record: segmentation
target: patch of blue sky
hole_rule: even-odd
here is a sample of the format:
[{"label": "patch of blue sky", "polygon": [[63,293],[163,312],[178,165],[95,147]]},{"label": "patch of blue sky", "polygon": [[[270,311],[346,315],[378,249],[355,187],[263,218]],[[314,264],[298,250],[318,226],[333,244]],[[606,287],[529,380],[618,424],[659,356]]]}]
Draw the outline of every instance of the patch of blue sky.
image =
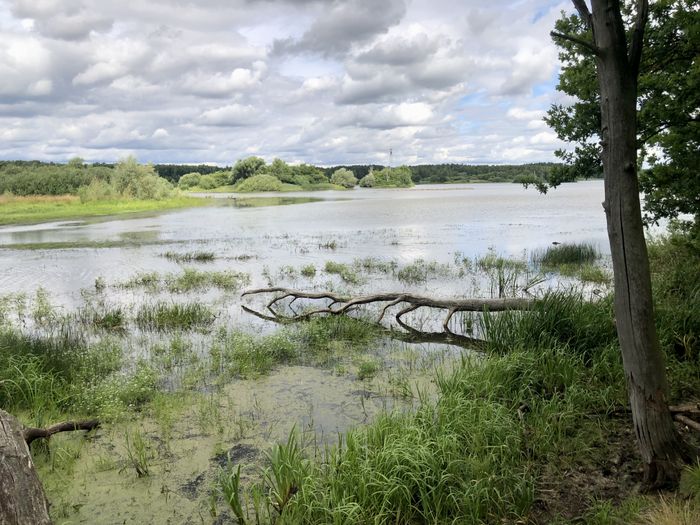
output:
[{"label": "patch of blue sky", "polygon": [[549,14],[550,10],[561,3],[560,1],[550,1],[535,10],[534,14],[532,16],[531,23],[535,23],[537,22]]},{"label": "patch of blue sky", "polygon": [[558,81],[559,73],[560,72],[556,71],[552,75],[547,81],[536,84],[532,87],[532,96],[537,97],[555,92]]}]

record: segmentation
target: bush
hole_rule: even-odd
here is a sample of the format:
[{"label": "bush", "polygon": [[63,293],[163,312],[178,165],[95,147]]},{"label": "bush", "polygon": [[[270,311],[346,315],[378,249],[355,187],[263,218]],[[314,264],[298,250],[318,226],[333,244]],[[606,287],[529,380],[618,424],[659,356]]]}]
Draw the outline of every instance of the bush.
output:
[{"label": "bush", "polygon": [[258,192],[281,191],[283,187],[282,181],[271,175],[260,174],[262,175],[255,175],[238,183],[234,187],[234,191],[239,192]]},{"label": "bush", "polygon": [[82,203],[103,200],[112,200],[118,197],[118,195],[112,186],[107,182],[102,180],[94,179],[89,185],[79,188],[78,194]]},{"label": "bush", "polygon": [[340,168],[333,173],[331,177],[331,183],[348,188],[353,188],[357,183],[357,179],[354,175],[350,170],[344,168]]},{"label": "bush", "polygon": [[198,187],[200,184],[201,174],[197,172],[193,172],[185,174],[181,177],[178,183],[179,188],[185,190],[189,189],[193,187]]},{"label": "bush", "polygon": [[372,171],[371,170],[369,174],[364,177],[360,179],[359,184],[360,187],[374,187],[376,183],[376,181],[374,175]]},{"label": "bush", "polygon": [[394,187],[409,187],[413,186],[411,171],[408,167],[404,166],[396,168],[384,168],[378,171],[371,170],[360,182],[360,185],[364,187],[383,187],[387,188]]},{"label": "bush", "polygon": [[52,195],[77,194],[80,188],[89,185],[94,179],[107,180],[111,171],[109,168],[79,166],[75,164],[68,165],[42,164],[19,162],[0,164],[0,194],[11,193],[18,196],[37,195]]},{"label": "bush", "polygon": [[247,158],[238,160],[234,166],[232,172],[232,181],[235,183],[241,180],[247,179],[261,173],[265,167],[265,161],[261,158],[252,156]]},{"label": "bush", "polygon": [[173,192],[173,187],[169,182],[157,175],[152,165],[140,165],[132,155],[120,161],[114,168],[111,179],[111,183],[115,191],[123,197],[128,198],[161,200],[172,196]]}]

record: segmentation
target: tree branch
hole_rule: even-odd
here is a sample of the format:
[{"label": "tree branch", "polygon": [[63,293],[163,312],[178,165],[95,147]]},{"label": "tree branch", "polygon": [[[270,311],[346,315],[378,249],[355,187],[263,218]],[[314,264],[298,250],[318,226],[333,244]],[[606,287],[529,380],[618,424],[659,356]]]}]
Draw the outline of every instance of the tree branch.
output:
[{"label": "tree branch", "polygon": [[592,28],[591,18],[591,14],[585,1],[586,0],[571,0],[577,10],[580,18],[582,19],[588,28]]},{"label": "tree branch", "polygon": [[591,52],[595,55],[599,55],[599,50],[593,43],[574,36],[554,31],[550,32],[550,34],[553,38],[557,38],[563,40],[569,41],[583,47]]},{"label": "tree branch", "polygon": [[629,63],[633,70],[633,74],[637,75],[639,70],[643,45],[643,38],[649,10],[648,0],[637,0],[637,14],[633,31],[632,40],[629,51],[628,56]]},{"label": "tree branch", "polygon": [[24,439],[27,445],[31,444],[35,439],[48,438],[54,434],[62,432],[83,430],[90,431],[100,426],[100,422],[97,420],[88,420],[86,421],[68,421],[55,424],[45,428],[23,427],[23,433]]},{"label": "tree branch", "polygon": [[[449,322],[456,312],[478,312],[487,310],[494,312],[510,310],[528,310],[535,302],[531,299],[515,298],[483,299],[476,298],[466,299],[442,299],[403,293],[382,293],[355,297],[338,295],[330,292],[315,293],[277,287],[245,291],[242,296],[271,293],[275,294],[265,307],[272,315],[265,314],[243,304],[243,310],[262,319],[283,323],[287,323],[307,320],[316,315],[344,315],[359,306],[375,303],[385,303],[376,322],[380,323],[389,308],[400,304],[404,307],[394,316],[398,325],[412,334],[428,335],[432,337],[437,333],[427,333],[412,327],[402,320],[402,316],[424,307],[448,311],[442,323],[443,330],[442,335],[463,341],[474,342],[473,338],[453,333],[449,327]],[[298,299],[322,300],[326,303],[321,307],[287,315],[274,308],[279,302],[291,297],[293,302]]]}]

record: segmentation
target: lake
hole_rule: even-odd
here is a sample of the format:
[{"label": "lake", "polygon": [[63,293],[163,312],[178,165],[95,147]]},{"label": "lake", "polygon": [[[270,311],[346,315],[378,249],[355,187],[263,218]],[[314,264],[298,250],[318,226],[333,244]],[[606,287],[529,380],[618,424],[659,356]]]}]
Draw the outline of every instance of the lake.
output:
[{"label": "lake", "polygon": [[[516,184],[426,185],[401,190],[363,189],[292,194],[271,194],[238,196],[211,194],[217,201],[212,206],[149,215],[4,227],[0,229],[0,290],[7,292],[30,292],[40,285],[63,303],[75,302],[81,289],[92,286],[97,278],[120,281],[140,272],[176,272],[180,265],[161,256],[164,252],[202,250],[215,252],[219,258],[210,268],[228,268],[249,271],[266,267],[274,274],[280,267],[323,263],[328,260],[350,262],[358,258],[375,257],[406,263],[419,259],[441,262],[451,261],[456,253],[473,257],[491,250],[502,256],[525,257],[524,251],[547,247],[553,242],[591,242],[604,254],[609,252],[603,208],[603,181],[586,181],[562,186],[544,195]],[[253,285],[262,284],[258,271],[253,271]]]}]

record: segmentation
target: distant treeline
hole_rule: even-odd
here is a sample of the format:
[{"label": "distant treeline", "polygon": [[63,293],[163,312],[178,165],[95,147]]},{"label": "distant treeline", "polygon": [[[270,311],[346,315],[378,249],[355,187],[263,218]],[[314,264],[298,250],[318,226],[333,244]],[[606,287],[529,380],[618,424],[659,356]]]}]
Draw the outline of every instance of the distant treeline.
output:
[{"label": "distant treeline", "polygon": [[[182,176],[198,177],[207,182],[211,179],[217,184],[201,184],[204,189],[225,184],[232,184],[258,173],[272,174],[283,183],[302,185],[332,182],[348,187],[351,173],[361,186],[411,186],[411,179],[414,184],[443,183],[500,182],[534,183],[545,180],[547,175],[559,164],[551,163],[535,163],[519,165],[488,165],[434,164],[388,169],[381,165],[341,165],[323,168],[306,165],[289,165],[278,159],[268,166],[263,159],[255,157],[240,160],[232,167],[221,167],[204,164],[193,165],[160,164],[147,166],[149,170],[172,183],[186,189],[188,185],[181,183]],[[113,164],[102,163],[86,164],[80,159],[74,159],[65,164],[30,161],[0,161],[0,193],[11,193],[17,195],[50,194],[77,194],[78,190],[96,181],[110,181],[113,177],[113,170],[121,163]],[[332,181],[333,177],[340,170],[347,170],[343,180]],[[394,181],[388,180],[388,175],[404,177],[408,180]],[[251,166],[256,169],[245,169]]]},{"label": "distant treeline", "polygon": [[204,175],[210,175],[217,172],[224,171],[231,171],[231,166],[222,167],[204,164],[196,165],[161,164],[155,164],[153,167],[158,175],[176,184],[183,175],[195,172]]},{"label": "distant treeline", "polygon": [[[415,184],[490,182],[534,182],[544,180],[547,174],[559,164],[553,163],[534,163],[519,165],[470,165],[454,164],[431,164],[410,166],[412,179]],[[383,165],[340,165],[322,169],[328,175],[341,168],[352,171],[356,178],[361,179],[367,175],[371,168],[374,172],[384,169]]]},{"label": "distant treeline", "polygon": [[49,163],[34,161],[0,161],[0,194],[10,194],[18,196],[41,195],[78,195],[83,202],[103,200],[148,199],[160,200],[172,197],[175,192],[174,186],[156,173],[152,166],[139,164],[133,157],[128,157],[115,164],[87,164],[80,158],[71,159],[67,164]]},{"label": "distant treeline", "polygon": [[543,180],[548,173],[557,165],[553,163],[533,163],[520,165],[474,165],[452,164],[436,164],[412,166],[413,179],[416,184],[437,183],[494,182],[535,182],[535,180]]}]

